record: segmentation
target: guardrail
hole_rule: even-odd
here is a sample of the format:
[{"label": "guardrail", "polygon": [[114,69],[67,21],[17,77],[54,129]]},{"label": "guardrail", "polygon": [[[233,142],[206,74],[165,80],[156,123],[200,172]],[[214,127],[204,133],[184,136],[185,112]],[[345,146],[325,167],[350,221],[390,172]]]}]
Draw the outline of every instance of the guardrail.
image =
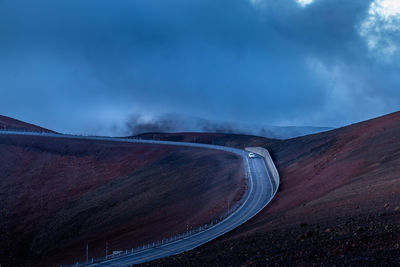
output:
[{"label": "guardrail", "polygon": [[208,223],[203,225],[179,234],[166,238],[156,241],[144,244],[137,247],[120,251],[113,251],[108,255],[104,257],[92,258],[89,261],[89,257],[86,262],[78,261],[72,264],[58,265],[61,267],[76,267],[89,266],[93,264],[104,262],[104,261],[119,258],[130,255],[133,255],[144,251],[163,246],[164,245],[191,237],[192,236],[201,232],[207,231],[209,229],[213,227],[228,217],[237,210],[236,209],[232,209],[225,214],[221,216],[214,220],[212,220]]},{"label": "guardrail", "polygon": [[280,179],[279,174],[275,165],[268,150],[262,147],[249,147],[245,148],[245,150],[250,152],[255,153],[263,157],[267,166],[267,169],[270,175],[273,179],[274,184],[273,185],[273,194],[272,198],[274,197],[278,190],[280,183]]}]

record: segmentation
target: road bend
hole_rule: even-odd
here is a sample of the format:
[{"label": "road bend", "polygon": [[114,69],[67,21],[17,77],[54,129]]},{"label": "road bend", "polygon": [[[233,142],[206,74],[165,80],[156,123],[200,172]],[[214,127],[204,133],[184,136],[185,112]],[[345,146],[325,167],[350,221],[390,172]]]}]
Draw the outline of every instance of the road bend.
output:
[{"label": "road bend", "polygon": [[39,136],[59,138],[76,139],[95,140],[134,143],[138,143],[194,147],[226,151],[241,156],[243,160],[248,181],[248,188],[239,207],[223,220],[216,224],[202,231],[180,239],[125,255],[90,265],[91,266],[107,266],[124,267],[174,255],[191,250],[227,233],[241,225],[252,218],[266,206],[272,199],[274,195],[272,183],[273,177],[270,177],[271,170],[268,172],[264,158],[258,155],[254,158],[248,158],[248,152],[243,150],[221,146],[205,144],[178,142],[151,140],[147,140],[120,138],[98,137],[85,136],[65,135],[49,133],[40,133],[9,131],[0,131],[0,134]]}]

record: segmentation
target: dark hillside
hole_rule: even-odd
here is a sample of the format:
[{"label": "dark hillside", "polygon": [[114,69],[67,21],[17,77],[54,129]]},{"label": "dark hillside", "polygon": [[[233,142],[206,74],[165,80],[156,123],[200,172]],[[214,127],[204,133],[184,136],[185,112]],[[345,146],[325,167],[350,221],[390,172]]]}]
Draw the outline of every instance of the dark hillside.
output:
[{"label": "dark hillside", "polygon": [[246,189],[241,158],[233,154],[205,149],[197,149],[181,147],[137,144],[11,135],[0,135],[0,197],[1,201],[0,214],[0,266],[56,266],[73,263],[84,259],[86,243],[90,248],[90,257],[105,256],[105,242],[109,241],[109,251],[128,249],[159,238],[186,231],[187,226],[195,227],[217,217],[227,211],[226,203],[238,201]]},{"label": "dark hillside", "polygon": [[255,265],[259,266],[272,265],[331,265],[335,264],[356,266],[361,265],[400,265],[400,112],[327,132],[268,144],[268,139],[265,146],[271,151],[281,176],[280,190],[270,205],[253,219],[226,236],[191,252],[156,262],[156,264],[185,265]]},{"label": "dark hillside", "polygon": [[0,130],[17,131],[38,132],[44,132],[53,133],[55,132],[50,130],[31,124],[18,120],[8,117],[0,115]]}]

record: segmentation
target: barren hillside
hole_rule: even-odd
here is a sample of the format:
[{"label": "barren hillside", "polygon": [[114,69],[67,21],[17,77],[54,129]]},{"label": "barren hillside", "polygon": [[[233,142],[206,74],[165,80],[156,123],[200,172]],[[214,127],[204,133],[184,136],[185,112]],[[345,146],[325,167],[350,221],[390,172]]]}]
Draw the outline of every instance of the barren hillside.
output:
[{"label": "barren hillside", "polygon": [[211,150],[181,147],[78,140],[45,137],[7,136],[0,135],[0,197],[1,201],[0,242],[0,266],[57,266],[83,260],[85,256],[85,246],[89,244],[90,257],[105,256],[105,242],[109,242],[109,251],[127,249],[174,234],[207,222],[226,212],[226,203],[239,200],[246,187],[242,170],[242,159],[235,155]]},{"label": "barren hillside", "polygon": [[18,120],[8,117],[0,115],[0,130],[17,131],[39,132],[52,132],[54,133],[55,132],[50,130],[31,124]]},{"label": "barren hillside", "polygon": [[265,139],[265,145],[272,153],[281,176],[280,190],[271,204],[253,219],[226,236],[191,252],[155,262],[162,265],[226,265],[241,266],[242,264],[263,266],[268,265],[330,265],[334,264],[345,265],[400,265],[400,114],[394,113],[386,116],[323,133],[273,143]]}]

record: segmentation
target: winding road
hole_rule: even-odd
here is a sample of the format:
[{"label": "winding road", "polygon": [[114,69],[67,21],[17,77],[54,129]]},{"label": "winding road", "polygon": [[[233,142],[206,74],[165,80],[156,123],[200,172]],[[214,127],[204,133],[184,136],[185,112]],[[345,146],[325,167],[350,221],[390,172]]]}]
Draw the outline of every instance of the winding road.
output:
[{"label": "winding road", "polygon": [[51,133],[40,133],[9,131],[0,131],[0,134],[25,135],[75,139],[100,140],[120,142],[139,143],[195,147],[202,148],[220,150],[236,154],[242,157],[244,164],[248,181],[248,190],[244,196],[240,206],[226,218],[220,222],[209,227],[205,230],[199,232],[177,240],[131,253],[98,263],[93,264],[89,266],[112,266],[125,267],[134,264],[142,263],[157,259],[175,255],[193,249],[210,241],[232,230],[241,225],[253,217],[265,207],[272,199],[276,192],[276,187],[274,190],[272,179],[273,170],[269,170],[264,158],[258,155],[254,158],[249,158],[247,151],[228,147],[204,144],[164,141],[146,140],[121,138],[93,137],[55,134]]}]

